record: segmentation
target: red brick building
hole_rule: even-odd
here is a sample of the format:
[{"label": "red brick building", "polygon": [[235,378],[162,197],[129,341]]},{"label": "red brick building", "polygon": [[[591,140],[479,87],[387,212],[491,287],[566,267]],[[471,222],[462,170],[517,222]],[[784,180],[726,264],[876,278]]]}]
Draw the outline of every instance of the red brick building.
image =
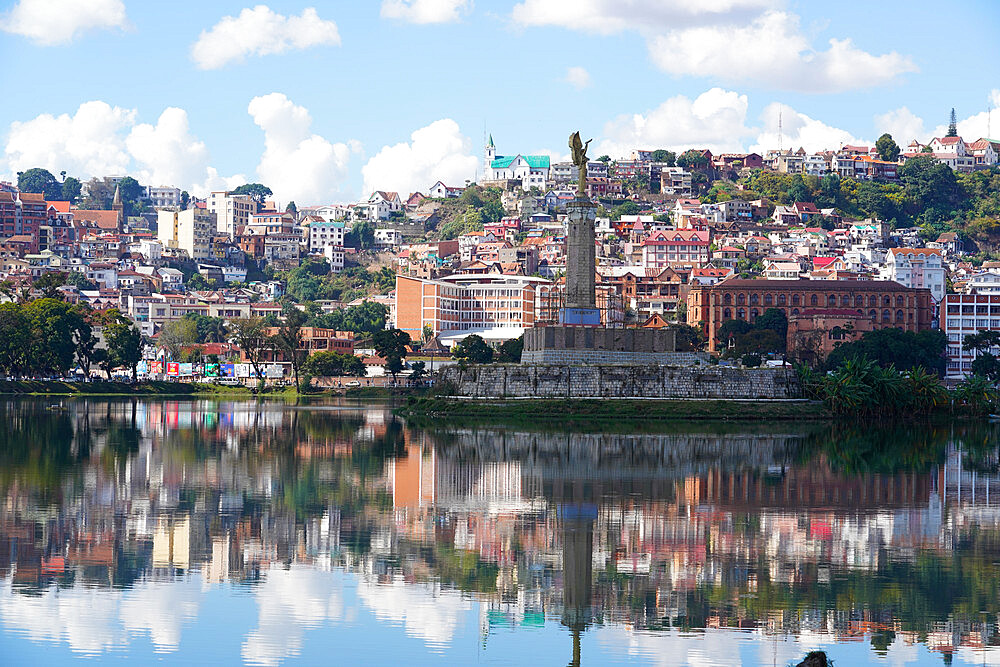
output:
[{"label": "red brick building", "polygon": [[779,308],[790,318],[808,309],[828,308],[849,309],[866,316],[874,328],[898,328],[915,331],[931,328],[935,315],[931,292],[926,289],[908,288],[891,281],[777,280],[757,280],[732,279],[710,286],[692,286],[688,296],[687,322],[691,325],[701,327],[707,338],[710,351],[716,350],[716,333],[726,319],[740,319],[751,322],[769,308]]}]

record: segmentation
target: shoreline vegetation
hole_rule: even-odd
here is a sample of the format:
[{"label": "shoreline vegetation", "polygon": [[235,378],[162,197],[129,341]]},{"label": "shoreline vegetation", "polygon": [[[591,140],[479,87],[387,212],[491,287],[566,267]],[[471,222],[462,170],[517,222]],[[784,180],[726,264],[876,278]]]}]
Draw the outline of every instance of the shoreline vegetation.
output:
[{"label": "shoreline vegetation", "polygon": [[468,417],[504,420],[521,419],[560,421],[584,419],[589,420],[615,420],[626,419],[665,420],[768,421],[772,420],[819,421],[834,419],[835,415],[820,401],[790,400],[644,399],[521,399],[513,400],[491,399],[463,399],[441,396],[409,397],[405,406],[396,410],[401,416],[425,418],[446,417]]}]

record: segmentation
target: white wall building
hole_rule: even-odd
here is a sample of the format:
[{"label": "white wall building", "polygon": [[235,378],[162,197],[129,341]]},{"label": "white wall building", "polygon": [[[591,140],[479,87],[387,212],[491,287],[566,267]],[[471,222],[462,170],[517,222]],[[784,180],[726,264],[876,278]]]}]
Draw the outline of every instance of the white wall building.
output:
[{"label": "white wall building", "polygon": [[550,169],[550,156],[524,155],[498,156],[491,136],[485,152],[484,175],[484,180],[488,181],[503,180],[520,180],[522,189],[527,190],[534,186],[543,191],[547,188]]},{"label": "white wall building", "polygon": [[926,288],[930,289],[934,301],[939,303],[943,299],[945,292],[945,271],[940,250],[927,248],[894,248],[889,250],[886,260],[886,264],[882,272],[882,279],[895,281],[907,287],[914,288]]},{"label": "white wall building", "polygon": [[325,248],[333,246],[343,247],[345,239],[346,230],[344,222],[313,222],[308,225],[308,246],[310,254],[318,254],[324,252]]},{"label": "white wall building", "polygon": [[236,235],[238,227],[247,225],[251,215],[257,212],[256,202],[248,195],[234,195],[224,191],[211,192],[206,202],[208,211],[216,214],[217,226],[216,231],[232,238]]},{"label": "white wall building", "polygon": [[182,211],[158,211],[158,228],[157,237],[162,247],[185,251],[191,260],[203,260],[211,258],[210,247],[211,237],[216,229],[216,215],[200,208],[193,208]]}]

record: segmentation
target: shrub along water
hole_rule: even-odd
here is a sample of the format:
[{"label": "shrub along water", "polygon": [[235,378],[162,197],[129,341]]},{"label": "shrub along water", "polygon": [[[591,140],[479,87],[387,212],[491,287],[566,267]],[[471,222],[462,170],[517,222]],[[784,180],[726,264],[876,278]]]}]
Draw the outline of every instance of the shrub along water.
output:
[{"label": "shrub along water", "polygon": [[853,358],[845,361],[837,368],[824,375],[805,367],[800,367],[799,372],[802,385],[808,397],[823,401],[833,414],[844,416],[877,417],[897,417],[907,415],[925,415],[946,409],[977,415],[986,414],[998,401],[998,392],[988,381],[978,376],[972,376],[950,392],[942,385],[938,376],[918,367],[900,372],[892,365],[883,368],[873,361],[863,358]]}]

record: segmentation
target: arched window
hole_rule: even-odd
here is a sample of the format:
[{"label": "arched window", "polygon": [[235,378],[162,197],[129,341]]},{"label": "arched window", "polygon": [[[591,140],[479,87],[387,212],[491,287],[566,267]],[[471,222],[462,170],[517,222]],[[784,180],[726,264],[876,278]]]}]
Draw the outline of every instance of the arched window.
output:
[{"label": "arched window", "polygon": [[886,309],[882,311],[882,321],[885,322],[890,322],[891,318],[890,310]]},{"label": "arched window", "polygon": [[792,315],[798,315],[799,313],[799,309],[797,308],[792,308]]},{"label": "arched window", "polygon": [[736,319],[745,320],[746,318],[746,312],[743,308],[738,308],[736,311]]},{"label": "arched window", "polygon": [[792,296],[792,305],[796,305],[794,306],[800,305],[800,295],[796,294]]},{"label": "arched window", "polygon": [[887,306],[891,306],[892,304],[892,300],[890,296],[886,294],[883,298],[883,305]]},{"label": "arched window", "polygon": [[755,308],[750,311],[750,315],[751,315],[750,321],[754,321],[759,315],[759,310]]},{"label": "arched window", "polygon": [[896,306],[901,308],[904,304],[904,298],[901,294],[896,297]]},{"label": "arched window", "polygon": [[785,306],[786,304],[786,296],[783,294],[777,296],[777,302],[779,306]]},{"label": "arched window", "polygon": [[766,294],[764,298],[764,305],[767,306],[771,306],[773,303],[773,296],[770,294]]},{"label": "arched window", "polygon": [[810,298],[810,303],[813,307],[818,305],[818,297],[816,294],[812,294]]},{"label": "arched window", "polygon": [[869,317],[874,321],[878,320],[877,319],[877,311],[873,309],[869,311]]},{"label": "arched window", "polygon": [[843,340],[844,336],[844,332],[842,328],[836,325],[829,333],[829,338],[832,340]]},{"label": "arched window", "polygon": [[850,300],[851,300],[849,295],[843,295],[841,299],[841,302],[842,306],[846,307],[850,305]]},{"label": "arched window", "polygon": [[837,299],[836,295],[830,295],[828,296],[827,301],[827,305],[831,307],[835,307],[837,304]]},{"label": "arched window", "polygon": [[904,321],[904,314],[902,310],[897,310],[896,313],[896,322],[901,323]]},{"label": "arched window", "polygon": [[732,303],[732,297],[730,293],[726,293],[723,298],[723,304],[726,305],[731,305]]},{"label": "arched window", "polygon": [[737,295],[737,305],[745,305],[746,301],[746,295],[741,293]]},{"label": "arched window", "polygon": [[755,293],[751,295],[750,296],[750,304],[753,305],[758,305],[759,303],[759,295]]},{"label": "arched window", "polygon": [[724,308],[723,313],[723,319],[728,320],[728,319],[732,319],[732,310],[729,308]]},{"label": "arched window", "polygon": [[878,303],[877,296],[873,295],[869,297],[869,306],[873,307],[878,305]]},{"label": "arched window", "polygon": [[859,307],[865,306],[864,305],[864,297],[862,296],[857,296],[855,299],[855,305]]}]

